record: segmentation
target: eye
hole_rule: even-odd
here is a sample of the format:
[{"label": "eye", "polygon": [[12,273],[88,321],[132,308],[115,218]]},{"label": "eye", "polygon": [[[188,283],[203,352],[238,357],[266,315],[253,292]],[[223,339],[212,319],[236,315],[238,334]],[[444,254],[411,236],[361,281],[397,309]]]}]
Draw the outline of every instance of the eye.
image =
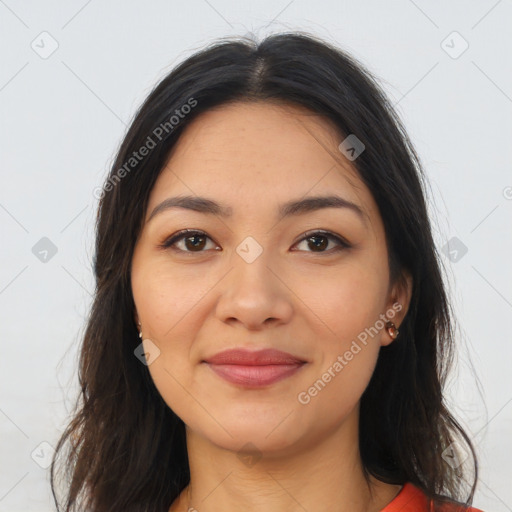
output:
[{"label": "eye", "polygon": [[[206,244],[206,239],[212,240],[204,232],[193,230],[182,230],[164,241],[164,242],[158,246],[162,249],[167,249],[171,248],[174,250],[184,252],[202,252]],[[184,249],[177,246],[177,242],[184,242]]]},{"label": "eye", "polygon": [[[308,232],[298,243],[306,243],[308,248],[313,248],[312,252],[328,253],[336,252],[343,249],[350,248],[350,244],[340,237],[330,232],[321,230],[321,231]],[[329,246],[329,241],[334,241],[338,245],[328,251],[323,249]]]},{"label": "eye", "polygon": [[[158,246],[161,249],[172,249],[178,251],[191,253],[192,252],[203,252],[207,244],[207,240],[213,241],[203,231],[190,230],[183,230],[171,236]],[[313,250],[308,252],[324,253],[337,251],[352,247],[349,243],[340,237],[330,232],[321,230],[306,233],[304,237],[295,245],[306,242],[308,248]],[[329,250],[325,250],[329,245],[329,241],[334,241],[337,245]],[[217,245],[214,245],[215,250],[220,250]],[[183,241],[182,247],[177,246]]]}]

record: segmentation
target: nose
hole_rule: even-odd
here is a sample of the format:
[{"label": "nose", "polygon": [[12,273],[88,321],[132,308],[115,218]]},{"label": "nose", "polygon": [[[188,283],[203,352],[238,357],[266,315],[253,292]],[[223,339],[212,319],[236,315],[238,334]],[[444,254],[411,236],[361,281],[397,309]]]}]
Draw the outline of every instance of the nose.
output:
[{"label": "nose", "polygon": [[216,309],[216,317],[227,324],[240,324],[248,330],[261,330],[271,325],[275,326],[288,323],[293,315],[292,292],[281,277],[277,268],[272,266],[264,251],[257,259],[249,263],[237,254],[234,254],[231,271],[221,283],[219,290],[220,294]]}]

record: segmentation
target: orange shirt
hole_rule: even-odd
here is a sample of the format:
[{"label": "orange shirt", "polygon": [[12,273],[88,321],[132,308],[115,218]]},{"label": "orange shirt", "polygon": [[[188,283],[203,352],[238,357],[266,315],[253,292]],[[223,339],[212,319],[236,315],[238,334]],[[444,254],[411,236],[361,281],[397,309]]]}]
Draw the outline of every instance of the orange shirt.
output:
[{"label": "orange shirt", "polygon": [[[398,494],[381,512],[430,512],[429,504],[426,496],[422,490],[410,483],[405,483]],[[473,508],[465,508],[461,506],[447,504],[443,506],[443,512],[483,512],[479,509]]]}]

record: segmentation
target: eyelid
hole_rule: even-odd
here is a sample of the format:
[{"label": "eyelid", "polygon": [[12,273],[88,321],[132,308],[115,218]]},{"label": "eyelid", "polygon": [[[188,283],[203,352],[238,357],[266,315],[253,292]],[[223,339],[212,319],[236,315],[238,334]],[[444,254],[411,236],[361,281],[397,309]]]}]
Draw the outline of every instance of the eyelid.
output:
[{"label": "eyelid", "polygon": [[[182,240],[186,235],[191,236],[195,235],[204,236],[216,243],[207,233],[201,230],[188,228],[179,231],[167,238],[157,246],[159,249],[166,250],[171,249],[183,253],[194,254],[196,251],[189,251],[185,251],[172,247],[175,243]],[[302,234],[293,244],[294,246],[310,237],[314,235],[322,235],[330,239],[337,241],[339,245],[337,249],[345,248],[344,249],[350,248],[353,246],[346,239],[330,231],[321,229],[313,229]],[[320,252],[316,254],[331,254],[336,251],[336,247],[334,250]],[[197,251],[198,254],[206,251]],[[304,251],[314,253],[314,251]]]}]

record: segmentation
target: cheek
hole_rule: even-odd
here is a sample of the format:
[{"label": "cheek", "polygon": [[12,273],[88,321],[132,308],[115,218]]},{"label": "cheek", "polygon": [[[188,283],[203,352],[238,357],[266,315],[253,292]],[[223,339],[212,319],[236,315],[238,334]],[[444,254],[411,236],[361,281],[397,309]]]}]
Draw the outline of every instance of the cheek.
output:
[{"label": "cheek", "polygon": [[[169,339],[176,340],[182,336],[178,333],[183,329],[182,325],[187,324],[189,338],[191,334],[190,327],[199,327],[201,323],[199,318],[202,300],[215,283],[209,279],[204,273],[198,277],[198,270],[192,275],[188,272],[178,272],[168,265],[156,263],[139,268],[132,276],[132,287],[136,306],[143,325],[144,336],[155,340],[157,344],[164,343]],[[189,318],[194,317],[194,322],[190,324]]]},{"label": "cheek", "polygon": [[314,280],[306,279],[296,293],[305,299],[303,314],[309,316],[311,323],[321,321],[317,339],[318,362],[312,370],[313,374],[309,384],[310,388],[304,390],[313,397],[323,395],[318,401],[317,407],[321,403],[328,404],[331,400],[339,406],[337,414],[341,415],[356,404],[372,376],[379,352],[383,323],[379,315],[383,312],[381,308],[387,283],[382,278],[378,270],[371,272],[366,264],[352,264],[337,268],[336,275],[317,274]]},{"label": "cheek", "polygon": [[179,414],[190,409],[190,396],[186,390],[193,387],[194,374],[191,370],[197,363],[198,354],[193,342],[197,337],[207,315],[206,304],[207,295],[216,282],[204,272],[200,272],[192,266],[171,267],[168,262],[148,258],[142,265],[133,265],[132,278],[132,288],[136,307],[142,324],[144,339],[150,340],[145,351],[158,354],[148,366],[151,377],[160,394],[169,407]]},{"label": "cheek", "polygon": [[325,326],[317,338],[317,360],[311,370],[298,398],[300,403],[333,424],[341,422],[359,401],[372,376],[380,350],[380,341],[383,324],[379,317],[378,298],[377,289],[371,286],[363,287],[363,281],[356,279],[344,283],[343,287],[324,288],[324,304],[321,313]]},{"label": "cheek", "polygon": [[321,323],[320,327],[325,334],[326,341],[337,344],[341,350],[345,344],[375,324],[380,315],[387,283],[375,268],[373,272],[366,262],[340,265],[329,270],[307,275],[296,280],[294,286],[294,291],[301,300],[304,307],[304,315],[309,312],[308,316],[314,314]]}]

